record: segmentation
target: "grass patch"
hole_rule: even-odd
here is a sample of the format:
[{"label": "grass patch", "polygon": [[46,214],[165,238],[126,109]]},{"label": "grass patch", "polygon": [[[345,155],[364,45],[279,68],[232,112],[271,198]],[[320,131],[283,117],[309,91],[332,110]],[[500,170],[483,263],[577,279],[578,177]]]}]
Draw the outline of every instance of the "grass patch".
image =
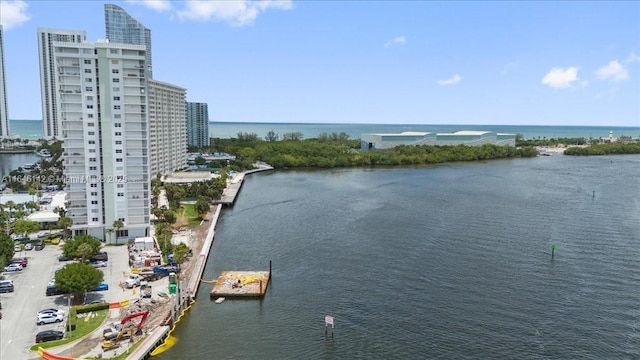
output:
[{"label": "grass patch", "polygon": [[198,226],[201,220],[195,210],[195,204],[181,204],[178,213],[179,221],[180,225],[185,223],[192,226]]},{"label": "grass patch", "polygon": [[67,338],[64,339],[37,344],[30,347],[30,351],[37,351],[40,346],[44,349],[55,347],[77,340],[94,331],[103,323],[109,311],[108,309],[104,310],[95,311],[96,316],[86,321],[86,318],[78,318],[75,330],[67,334]]},{"label": "grass patch", "polygon": [[197,216],[194,206],[193,204],[182,204],[180,210],[182,215],[188,218],[198,217]]}]

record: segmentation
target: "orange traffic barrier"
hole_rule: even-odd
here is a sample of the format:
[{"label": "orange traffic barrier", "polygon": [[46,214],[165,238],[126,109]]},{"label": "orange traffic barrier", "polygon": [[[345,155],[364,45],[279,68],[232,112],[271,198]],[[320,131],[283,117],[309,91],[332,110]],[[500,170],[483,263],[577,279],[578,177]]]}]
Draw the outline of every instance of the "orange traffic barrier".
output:
[{"label": "orange traffic barrier", "polygon": [[43,359],[48,360],[75,360],[74,358],[70,357],[61,356],[54,354],[48,353],[41,347],[38,348],[38,353]]}]

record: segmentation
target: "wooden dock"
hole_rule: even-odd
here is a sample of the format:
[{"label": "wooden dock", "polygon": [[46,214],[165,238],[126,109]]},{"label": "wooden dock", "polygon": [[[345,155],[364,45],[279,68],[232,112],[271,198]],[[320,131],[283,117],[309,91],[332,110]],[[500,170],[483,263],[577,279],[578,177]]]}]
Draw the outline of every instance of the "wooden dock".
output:
[{"label": "wooden dock", "polygon": [[210,293],[211,298],[225,297],[226,298],[251,297],[257,297],[261,298],[265,295],[271,275],[270,271],[224,271],[218,278],[213,288]]}]

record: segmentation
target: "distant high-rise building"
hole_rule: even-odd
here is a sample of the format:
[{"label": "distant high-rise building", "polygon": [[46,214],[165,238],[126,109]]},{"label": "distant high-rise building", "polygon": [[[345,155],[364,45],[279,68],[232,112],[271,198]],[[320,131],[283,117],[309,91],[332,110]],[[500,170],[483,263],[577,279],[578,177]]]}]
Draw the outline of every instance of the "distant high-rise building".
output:
[{"label": "distant high-rise building", "polygon": [[187,168],[187,132],[185,107],[186,103],[186,89],[170,84],[154,80],[148,80],[150,144],[151,169],[150,173],[153,178],[159,173],[163,175],[169,174],[179,169]]},{"label": "distant high-rise building", "polygon": [[209,134],[209,124],[208,107],[207,103],[191,102],[187,102],[187,123],[188,145],[200,148],[207,147],[210,145]]},{"label": "distant high-rise building", "polygon": [[151,31],[131,16],[123,9],[117,5],[109,4],[104,4],[106,36],[109,41],[119,43],[142,45],[146,45],[146,54],[147,78],[152,79],[152,58]]},{"label": "distant high-rise building", "polygon": [[53,42],[66,42],[78,44],[86,40],[86,32],[77,30],[58,30],[54,29],[38,28],[38,41],[40,72],[42,110],[43,124],[43,137],[47,139],[55,138],[61,139],[61,119],[58,114],[59,107],[56,96],[62,89],[58,87],[57,82],[63,77],[70,74],[60,73],[56,68],[54,57]]},{"label": "distant high-rise building", "polygon": [[[108,242],[116,242],[132,238],[149,236],[150,217],[149,130],[147,115],[147,81],[145,77],[145,47],[141,45],[122,44],[103,42],[53,42],[51,49],[53,69],[58,78],[55,95],[58,113],[62,120],[63,156],[64,175],[67,179],[67,214],[73,221],[72,230],[74,234],[88,234]],[[119,219],[125,226],[118,229],[113,225]],[[115,230],[115,237],[111,236],[111,229]]]},{"label": "distant high-rise building", "polygon": [[5,66],[4,61],[3,28],[0,24],[0,138],[7,138],[10,134],[10,128],[9,123],[6,86]]}]

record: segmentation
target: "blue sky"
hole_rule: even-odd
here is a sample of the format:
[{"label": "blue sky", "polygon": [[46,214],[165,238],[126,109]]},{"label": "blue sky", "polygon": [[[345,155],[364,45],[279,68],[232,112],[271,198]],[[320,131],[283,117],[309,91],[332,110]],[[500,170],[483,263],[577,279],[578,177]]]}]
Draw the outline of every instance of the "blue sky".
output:
[{"label": "blue sky", "polygon": [[[471,124],[640,126],[640,1],[469,2],[399,1],[113,1],[152,31],[153,78],[187,88],[187,101],[208,102],[211,121],[421,124]],[[5,56],[9,113],[11,119],[41,119],[37,40],[37,27],[86,30],[89,41],[105,38],[103,1],[0,1],[0,21],[4,27]]]}]

